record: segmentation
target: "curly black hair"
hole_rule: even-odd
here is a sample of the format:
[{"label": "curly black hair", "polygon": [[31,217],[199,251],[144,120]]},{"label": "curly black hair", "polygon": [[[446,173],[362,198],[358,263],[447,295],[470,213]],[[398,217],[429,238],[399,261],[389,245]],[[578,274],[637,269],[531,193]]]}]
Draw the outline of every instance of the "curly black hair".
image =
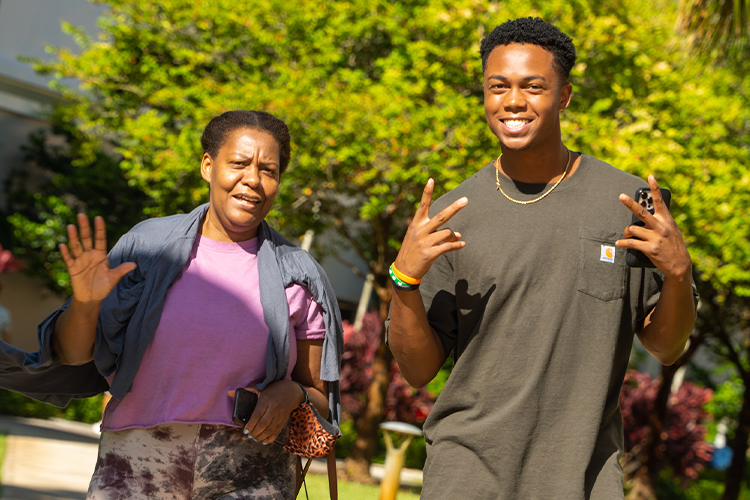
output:
[{"label": "curly black hair", "polygon": [[538,45],[553,54],[553,67],[560,77],[561,84],[567,83],[570,72],[576,61],[576,52],[571,38],[566,35],[555,26],[542,20],[538,17],[526,17],[513,20],[509,20],[502,24],[497,26],[486,36],[482,39],[480,50],[483,72],[486,68],[487,60],[491,52],[498,46],[516,43]]},{"label": "curly black hair", "polygon": [[262,111],[242,110],[226,112],[213,118],[205,128],[201,138],[201,143],[204,153],[208,153],[212,158],[216,158],[228,135],[237,129],[246,128],[264,131],[270,134],[276,141],[279,147],[280,162],[279,169],[280,175],[284,173],[289,163],[291,155],[291,140],[289,130],[284,121],[268,113]]}]

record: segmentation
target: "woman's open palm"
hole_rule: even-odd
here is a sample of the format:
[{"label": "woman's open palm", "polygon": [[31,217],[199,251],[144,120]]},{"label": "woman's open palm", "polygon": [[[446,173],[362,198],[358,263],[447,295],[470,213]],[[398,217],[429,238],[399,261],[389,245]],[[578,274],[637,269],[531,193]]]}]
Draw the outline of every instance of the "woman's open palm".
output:
[{"label": "woman's open palm", "polygon": [[77,215],[79,229],[73,224],[67,225],[67,231],[70,248],[62,243],[59,248],[70,275],[74,298],[81,302],[101,301],[105,298],[123,276],[136,267],[135,262],[124,263],[111,270],[107,257],[105,224],[103,218],[99,216],[95,217],[94,222],[95,229],[93,239],[88,217],[81,213]]}]

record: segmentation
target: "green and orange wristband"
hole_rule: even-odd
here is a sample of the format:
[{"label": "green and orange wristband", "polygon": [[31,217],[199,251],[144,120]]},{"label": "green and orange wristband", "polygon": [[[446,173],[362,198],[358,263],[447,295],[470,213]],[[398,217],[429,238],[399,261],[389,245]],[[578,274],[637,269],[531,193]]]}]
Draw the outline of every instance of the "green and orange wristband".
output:
[{"label": "green and orange wristband", "polygon": [[422,280],[420,279],[412,278],[400,272],[395,266],[395,264],[391,264],[389,268],[389,274],[394,287],[398,290],[405,291],[413,291],[418,289]]}]

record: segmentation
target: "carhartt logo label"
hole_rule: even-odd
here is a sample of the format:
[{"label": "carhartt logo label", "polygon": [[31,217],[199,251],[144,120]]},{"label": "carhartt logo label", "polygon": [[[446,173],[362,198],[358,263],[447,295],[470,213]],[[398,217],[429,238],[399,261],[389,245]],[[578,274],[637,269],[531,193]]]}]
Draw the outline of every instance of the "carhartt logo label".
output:
[{"label": "carhartt logo label", "polygon": [[601,248],[601,255],[600,260],[604,262],[614,263],[615,259],[615,247],[602,245]]}]

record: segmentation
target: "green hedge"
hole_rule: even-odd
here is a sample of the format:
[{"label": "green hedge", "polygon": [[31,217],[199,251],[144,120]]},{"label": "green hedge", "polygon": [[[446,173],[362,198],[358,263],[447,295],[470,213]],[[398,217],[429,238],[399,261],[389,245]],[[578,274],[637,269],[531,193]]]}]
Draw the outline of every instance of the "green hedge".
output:
[{"label": "green hedge", "polygon": [[87,423],[94,423],[101,420],[102,413],[103,395],[96,396],[91,398],[72,400],[66,408],[62,409],[49,404],[34,400],[16,392],[0,389],[0,414],[4,415],[46,419],[56,417]]},{"label": "green hedge", "polygon": [[[413,440],[407,449],[405,458],[404,467],[422,470],[426,459],[426,446],[424,438],[420,437]],[[357,436],[352,420],[346,420],[341,423],[342,436],[336,444],[336,457],[342,459],[347,458]],[[383,432],[381,430],[372,463],[376,463],[383,464],[385,460],[386,448]],[[402,441],[397,441],[394,445],[399,446]]]}]

